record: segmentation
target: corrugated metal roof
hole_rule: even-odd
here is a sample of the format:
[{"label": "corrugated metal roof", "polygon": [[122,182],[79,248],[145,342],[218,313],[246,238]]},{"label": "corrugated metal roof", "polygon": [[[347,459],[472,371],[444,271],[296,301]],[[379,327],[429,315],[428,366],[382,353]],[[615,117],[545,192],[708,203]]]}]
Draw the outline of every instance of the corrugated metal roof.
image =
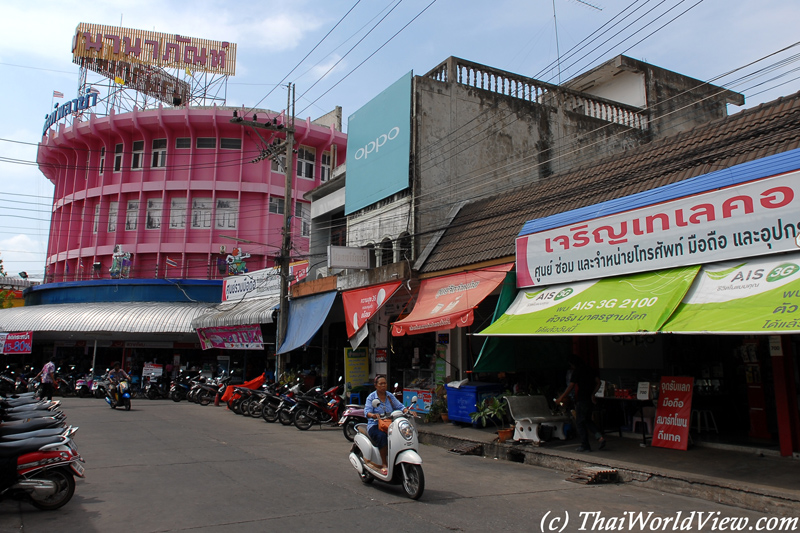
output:
[{"label": "corrugated metal roof", "polygon": [[97,302],[99,303],[57,304],[27,306],[0,310],[0,331],[60,332],[65,333],[75,332],[86,333],[104,332],[117,333],[193,333],[192,320],[208,312],[212,304],[197,302]]},{"label": "corrugated metal roof", "polygon": [[420,270],[424,274],[462,267],[482,261],[514,257],[516,236],[526,222],[624,197],[751,161],[797,149],[800,145],[800,92],[690,130],[589,164],[583,167],[549,177],[500,195],[478,200],[463,207],[453,220]]},{"label": "corrugated metal roof", "polygon": [[274,310],[281,300],[279,296],[263,298],[219,304],[215,311],[205,314],[192,320],[192,327],[199,328],[240,325],[253,324],[272,323]]}]

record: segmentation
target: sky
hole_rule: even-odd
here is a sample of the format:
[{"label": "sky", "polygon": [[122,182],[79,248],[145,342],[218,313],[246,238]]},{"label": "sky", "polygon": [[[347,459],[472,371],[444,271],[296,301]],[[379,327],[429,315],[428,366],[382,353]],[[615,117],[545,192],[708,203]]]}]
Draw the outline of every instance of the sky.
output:
[{"label": "sky", "polygon": [[6,273],[15,278],[22,270],[38,280],[43,276],[54,185],[38,170],[35,161],[45,115],[53,106],[53,90],[74,98],[78,88],[78,66],[72,63],[71,42],[77,25],[83,22],[171,33],[237,44],[236,74],[227,81],[227,105],[266,108],[278,111],[286,108],[286,82],[296,83],[297,118],[316,118],[341,105],[347,130],[347,117],[407,72],[423,76],[451,55],[552,83],[566,80],[621,54],[745,94],[745,107],[729,107],[729,114],[800,91],[800,46],[789,48],[799,40],[796,25],[800,18],[800,3],[795,0],[529,0],[394,0],[192,1],[154,0],[139,0],[123,8],[120,2],[99,0],[88,3],[68,0],[24,2],[2,1],[0,27],[0,254]]}]

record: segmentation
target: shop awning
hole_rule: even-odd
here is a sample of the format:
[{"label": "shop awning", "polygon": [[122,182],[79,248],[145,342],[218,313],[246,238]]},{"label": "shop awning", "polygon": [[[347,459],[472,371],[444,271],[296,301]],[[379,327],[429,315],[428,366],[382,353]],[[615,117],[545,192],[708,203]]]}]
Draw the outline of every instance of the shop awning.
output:
[{"label": "shop awning", "polygon": [[407,334],[416,334],[467,326],[473,323],[473,309],[502,283],[506,273],[512,268],[514,264],[507,264],[422,280],[414,310],[406,317],[393,324],[392,333],[395,337]]},{"label": "shop awning", "polygon": [[504,335],[527,336],[556,335],[607,335],[649,333],[657,332],[680,302],[688,290],[700,267],[690,266],[672,269],[578,282],[550,287],[523,289],[501,317],[477,335]]},{"label": "shop awning", "polygon": [[279,304],[280,300],[279,295],[267,297],[249,300],[230,301],[217,305],[216,309],[193,320],[191,325],[196,329],[214,327],[272,323],[275,309]]},{"label": "shop awning", "polygon": [[661,331],[675,333],[753,334],[768,334],[800,332],[800,252],[778,256],[769,256],[738,261],[722,262],[703,266],[695,282],[676,310],[663,327]]},{"label": "shop awning", "polygon": [[54,304],[27,306],[0,310],[0,331],[14,331],[27,330],[37,332],[77,333],[193,333],[192,320],[208,312],[209,303],[194,302],[88,302],[79,304]]},{"label": "shop awning", "polygon": [[286,337],[281,347],[277,350],[278,354],[286,353],[300,347],[309,342],[323,324],[331,308],[337,293],[336,291],[333,291],[291,300],[288,305],[289,311]]},{"label": "shop awning", "polygon": [[346,329],[348,338],[353,337],[369,320],[381,307],[385,302],[389,300],[392,296],[402,284],[402,281],[395,281],[378,285],[357,289],[342,292],[342,297],[346,320]]}]

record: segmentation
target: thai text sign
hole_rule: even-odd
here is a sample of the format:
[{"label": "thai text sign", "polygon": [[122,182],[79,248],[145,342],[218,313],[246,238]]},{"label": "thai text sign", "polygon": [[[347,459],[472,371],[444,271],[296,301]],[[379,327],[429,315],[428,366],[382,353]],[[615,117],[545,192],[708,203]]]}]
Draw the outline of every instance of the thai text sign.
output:
[{"label": "thai text sign", "polygon": [[519,237],[516,242],[517,276],[518,287],[568,282],[693,264],[794,250],[800,233],[800,172],[789,173],[605,217]]},{"label": "thai text sign", "polygon": [[662,328],[663,332],[689,333],[772,334],[780,332],[800,332],[800,253],[790,254],[755,258],[745,261],[733,261],[704,265],[692,287],[674,313]]},{"label": "thai text sign", "polygon": [[345,381],[347,390],[363,385],[369,381],[369,361],[367,348],[362,348],[357,349],[345,348],[344,353]]},{"label": "thai text sign", "polygon": [[91,70],[127,87],[154,98],[169,105],[187,104],[191,94],[191,88],[188,82],[182,80],[168,73],[162,68],[125,61],[112,61],[96,58],[79,58],[81,67]]},{"label": "thai text sign", "polygon": [[[280,291],[280,271],[279,267],[275,267],[230,277],[223,279],[222,302],[248,300],[278,295]],[[290,264],[290,286],[306,277],[308,273],[309,262],[307,260]]]},{"label": "thai text sign", "polygon": [[143,377],[158,377],[162,376],[163,372],[163,365],[152,363],[145,363],[143,367],[142,374]]},{"label": "thai text sign", "polygon": [[171,34],[94,24],[80,23],[73,38],[73,63],[81,64],[81,58],[93,58],[138,63],[160,67],[228,75],[235,75],[236,44],[188,37]]},{"label": "thai text sign", "polygon": [[259,323],[251,325],[229,326],[224,326],[204,328],[198,328],[197,332],[201,342],[202,350],[216,348],[246,350],[251,349],[259,349],[263,348],[263,338]]},{"label": "thai text sign", "polygon": [[348,338],[353,337],[377,312],[385,301],[389,299],[401,285],[402,281],[396,281],[356,290],[346,291],[342,292],[342,297],[346,319],[346,327]]},{"label": "thai text sign", "polygon": [[687,450],[688,445],[693,387],[694,377],[670,377],[664,376],[661,380],[659,387],[659,396],[653,435],[652,445],[655,446],[674,449]]},{"label": "thai text sign", "polygon": [[32,349],[32,331],[25,332],[7,333],[2,344],[2,353],[7,355],[10,354],[30,354]]},{"label": "thai text sign", "polygon": [[54,112],[45,115],[45,121],[42,132],[42,137],[46,134],[50,127],[59,120],[72,114],[76,114],[82,111],[86,110],[90,107],[96,106],[98,97],[97,93],[87,89],[86,94],[72,100],[66,102],[62,105],[55,108]]}]

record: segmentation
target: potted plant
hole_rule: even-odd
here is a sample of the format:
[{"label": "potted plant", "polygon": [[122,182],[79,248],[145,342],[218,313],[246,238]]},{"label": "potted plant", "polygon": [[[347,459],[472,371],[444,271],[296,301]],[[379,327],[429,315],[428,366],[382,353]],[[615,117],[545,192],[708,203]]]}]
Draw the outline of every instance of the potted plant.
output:
[{"label": "potted plant", "polygon": [[477,411],[469,414],[474,423],[480,422],[483,427],[486,427],[487,421],[491,421],[497,428],[498,438],[499,442],[504,442],[513,434],[513,428],[504,428],[504,418],[506,414],[507,407],[505,402],[500,398],[494,396],[486,398],[477,405]]}]

